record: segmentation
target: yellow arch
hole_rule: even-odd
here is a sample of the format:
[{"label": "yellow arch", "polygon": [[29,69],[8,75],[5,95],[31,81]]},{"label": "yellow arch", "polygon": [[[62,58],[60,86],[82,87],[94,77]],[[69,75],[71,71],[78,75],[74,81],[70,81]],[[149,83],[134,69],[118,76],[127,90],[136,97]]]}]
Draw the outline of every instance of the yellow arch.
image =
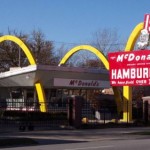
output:
[{"label": "yellow arch", "polygon": [[[132,121],[132,87],[127,86],[123,86],[123,95],[124,101],[123,116],[123,121],[127,122],[128,121]],[[142,30],[144,25],[143,23],[139,23],[134,29],[130,35],[125,48],[125,51],[132,51],[134,48],[134,46],[139,35],[140,35],[140,31]]]},{"label": "yellow arch", "polygon": [[73,48],[66,53],[65,56],[64,56],[59,64],[60,65],[65,64],[70,57],[75,53],[78,51],[83,50],[87,50],[93,53],[102,61],[108,71],[109,69],[109,64],[106,57],[97,49],[89,45],[80,45],[78,46],[77,46]]},{"label": "yellow arch", "polygon": [[34,58],[31,52],[28,48],[23,42],[23,41],[16,37],[11,35],[6,35],[1,37],[0,38],[0,42],[2,42],[8,40],[12,41],[17,44],[19,45],[26,55],[31,65],[35,65],[36,63]]},{"label": "yellow arch", "polygon": [[[87,50],[93,53],[102,61],[105,66],[106,69],[109,70],[109,63],[106,57],[97,49],[96,48],[89,45],[79,45],[81,46],[77,46],[73,48],[67,52],[60,62],[59,65],[59,66],[66,63],[69,58],[75,53],[81,50]],[[113,87],[113,89],[117,105],[119,106],[117,106],[118,110],[118,114],[119,113],[122,111],[121,102],[121,97],[119,91],[117,87]]]},{"label": "yellow arch", "polygon": [[35,83],[35,85],[37,93],[40,106],[40,111],[43,112],[47,112],[46,98],[45,95],[44,89],[42,84],[40,83],[42,82],[39,82]]},{"label": "yellow arch", "polygon": [[125,48],[125,51],[132,51],[134,48],[134,46],[139,35],[140,35],[140,31],[143,29],[144,23],[142,23],[144,22],[140,23],[135,27],[130,35]]},{"label": "yellow arch", "polygon": [[[7,40],[11,41],[17,44],[19,45],[17,46],[21,46],[20,47],[24,52],[27,57],[30,64],[31,65],[36,65],[36,62],[31,52],[28,48],[24,43],[24,42],[17,37],[10,35],[7,35],[0,37],[0,43]],[[39,82],[37,83],[35,83],[35,85],[38,97],[39,97],[40,109],[41,112],[45,112],[47,111],[46,106],[46,102],[45,95],[42,84]]]}]

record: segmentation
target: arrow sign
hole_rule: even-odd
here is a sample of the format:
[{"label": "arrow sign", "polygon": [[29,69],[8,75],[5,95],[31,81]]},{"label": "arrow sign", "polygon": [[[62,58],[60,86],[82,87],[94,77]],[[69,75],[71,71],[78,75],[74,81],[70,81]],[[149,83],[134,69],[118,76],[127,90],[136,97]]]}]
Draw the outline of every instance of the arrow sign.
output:
[{"label": "arrow sign", "polygon": [[148,32],[149,34],[150,32],[150,14],[145,14],[144,19],[144,30],[145,28]]}]

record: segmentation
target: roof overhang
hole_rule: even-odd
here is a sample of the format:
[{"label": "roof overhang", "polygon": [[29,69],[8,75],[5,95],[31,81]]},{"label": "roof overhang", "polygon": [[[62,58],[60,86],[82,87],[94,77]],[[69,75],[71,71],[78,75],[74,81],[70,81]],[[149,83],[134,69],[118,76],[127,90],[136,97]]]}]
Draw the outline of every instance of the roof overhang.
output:
[{"label": "roof overhang", "polygon": [[[106,82],[106,85],[104,83],[103,87],[109,86],[109,74],[107,70],[103,69],[91,69],[87,68],[69,67],[55,66],[37,65],[31,65],[26,67],[13,69],[9,71],[1,73],[0,74],[0,87],[29,87],[34,86],[35,83],[40,81],[43,85],[46,88],[50,88],[56,86],[64,87],[63,84],[58,85],[54,85],[54,81],[56,81],[56,79],[59,79],[59,81],[63,81],[63,79],[65,83],[69,80],[83,80],[81,81],[86,82],[87,85],[93,84],[94,81],[105,81],[102,83]],[[65,88],[67,86],[65,85],[64,85]],[[89,86],[89,88],[91,87],[93,86]],[[74,87],[76,86],[71,86]]]}]

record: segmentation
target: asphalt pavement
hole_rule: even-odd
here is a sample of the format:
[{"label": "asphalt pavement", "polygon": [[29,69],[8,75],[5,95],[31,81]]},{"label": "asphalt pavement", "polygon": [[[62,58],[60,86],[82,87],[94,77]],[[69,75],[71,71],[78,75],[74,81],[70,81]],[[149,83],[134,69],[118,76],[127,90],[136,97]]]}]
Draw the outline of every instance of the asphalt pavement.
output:
[{"label": "asphalt pavement", "polygon": [[[35,146],[40,146],[40,145],[44,146],[50,145],[48,146],[60,144],[64,144],[79,143],[77,144],[88,142],[104,141],[117,140],[124,140],[143,139],[149,139],[150,135],[142,135],[137,133],[150,133],[150,127],[128,127],[126,128],[114,128],[94,129],[84,129],[80,130],[74,129],[54,130],[29,131],[21,132],[17,130],[10,130],[6,132],[3,131],[5,130],[0,130],[0,138],[1,142],[0,141],[1,148],[15,148],[24,147],[24,149],[29,149],[28,145],[29,146],[33,146],[32,148]],[[1,143],[4,143],[4,145],[1,145]]]}]

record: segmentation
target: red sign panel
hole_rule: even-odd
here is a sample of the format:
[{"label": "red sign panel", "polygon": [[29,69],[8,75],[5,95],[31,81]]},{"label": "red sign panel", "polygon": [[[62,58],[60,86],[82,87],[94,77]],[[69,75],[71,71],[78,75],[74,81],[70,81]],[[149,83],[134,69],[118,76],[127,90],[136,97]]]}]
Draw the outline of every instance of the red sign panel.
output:
[{"label": "red sign panel", "polygon": [[145,28],[148,32],[149,34],[150,32],[150,14],[145,14],[144,21],[144,30]]},{"label": "red sign panel", "polygon": [[110,53],[109,52],[108,57],[110,68],[110,84],[113,86],[123,86],[127,85],[131,86],[146,85],[150,85],[150,50],[137,50],[139,51],[127,52],[118,52]]}]

